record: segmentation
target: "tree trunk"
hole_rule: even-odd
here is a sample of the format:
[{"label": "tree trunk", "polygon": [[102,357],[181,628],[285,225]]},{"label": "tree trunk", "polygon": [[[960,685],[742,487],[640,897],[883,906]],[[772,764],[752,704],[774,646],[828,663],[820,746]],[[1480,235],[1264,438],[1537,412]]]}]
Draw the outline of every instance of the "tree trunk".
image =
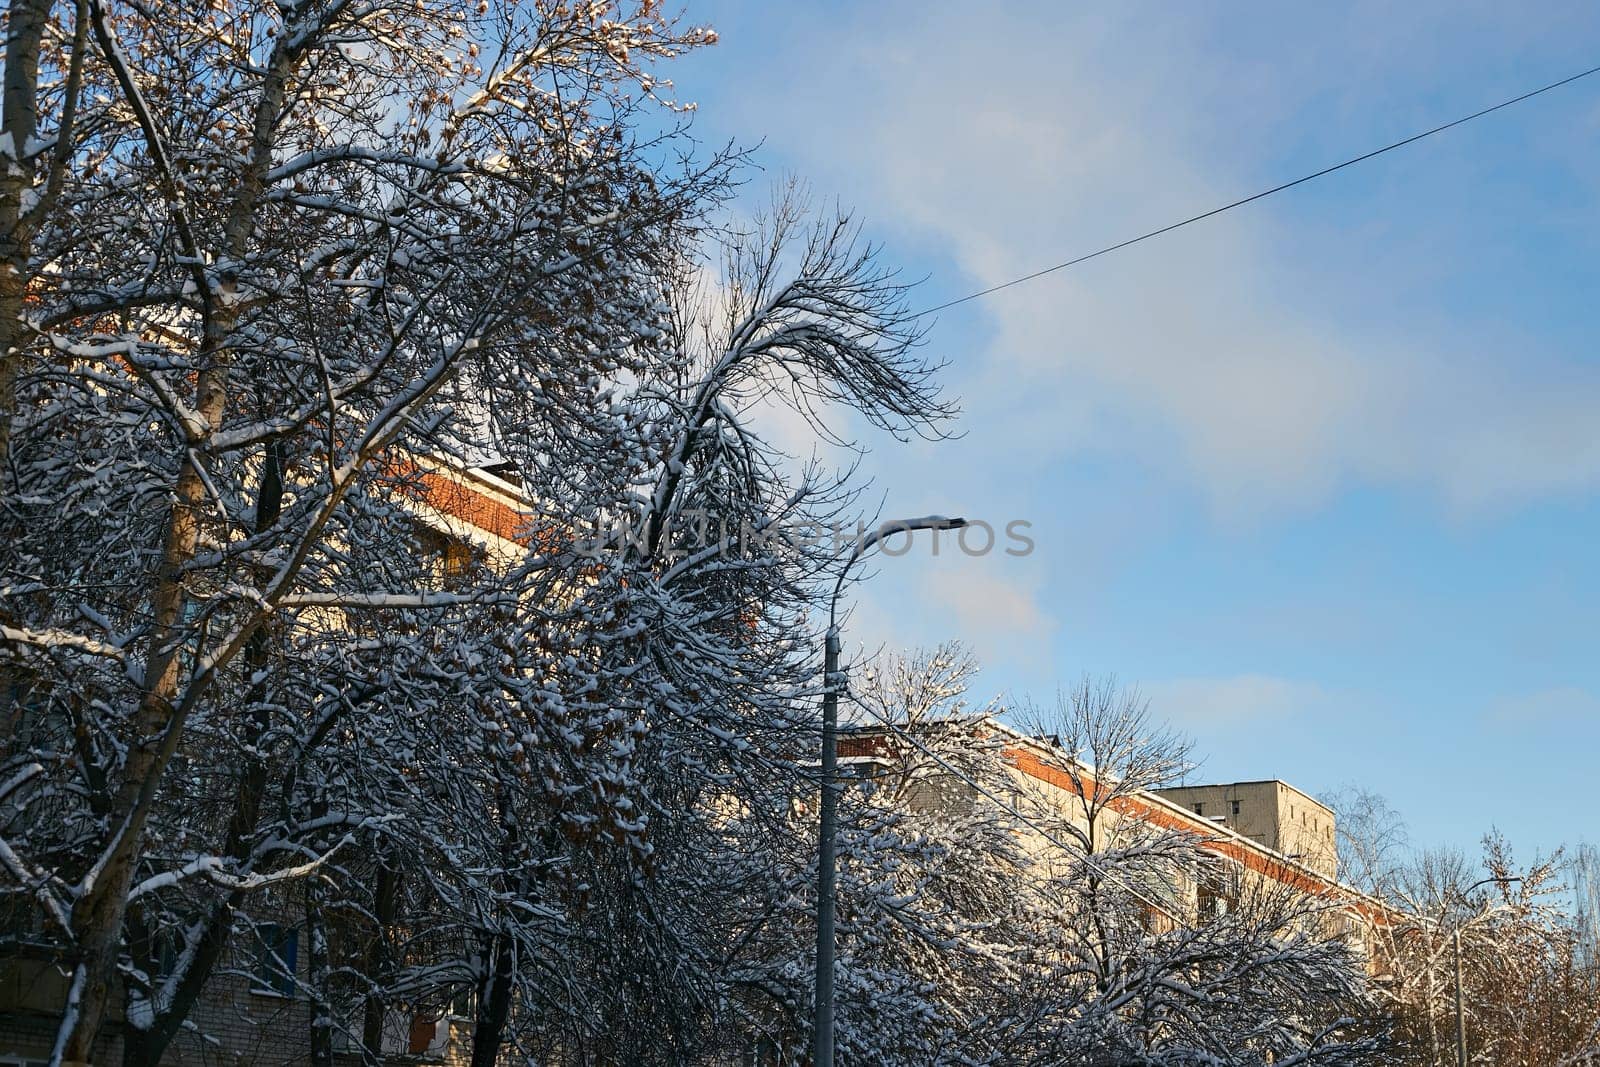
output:
[{"label": "tree trunk", "polygon": [[[484,933],[484,972],[480,982],[473,1037],[471,1067],[495,1067],[510,1010],[515,962],[510,936],[502,930]],[[512,790],[502,775],[497,783],[496,797],[501,831],[501,858],[504,869],[511,870],[516,863],[520,837]],[[514,886],[526,893],[527,885]]]},{"label": "tree trunk", "polygon": [[319,879],[313,877],[306,886],[306,922],[308,947],[307,970],[307,988],[310,1001],[310,1067],[333,1067],[333,1027],[331,997],[329,988],[330,970],[328,963],[327,933],[323,908],[323,891]]},{"label": "tree trunk", "polygon": [[[101,865],[71,911],[71,924],[80,952],[73,983],[79,994],[75,1009],[63,1012],[63,1060],[87,1063],[110,995],[110,984],[116,965],[128,897],[157,782],[176,744],[173,700],[180,684],[177,646],[182,637],[181,615],[185,596],[180,568],[192,557],[198,541],[200,512],[205,503],[203,481],[191,458],[180,473],[153,600],[153,623],[145,677],[149,683],[137,707],[122,783],[112,807],[113,835],[102,853]],[[201,394],[213,426],[221,417],[223,386],[216,369],[201,374]]]},{"label": "tree trunk", "polygon": [[30,242],[22,231],[23,199],[32,184],[32,167],[24,165],[22,158],[37,133],[37,100],[39,52],[51,0],[15,0],[10,4],[6,38],[3,98],[0,102],[0,495],[9,483],[10,433],[16,406],[16,386],[21,349],[28,333],[22,316],[30,269]]},{"label": "tree trunk", "polygon": [[[199,996],[204,991],[232,936],[233,912],[242,901],[243,893],[232,892],[212,907],[191,958],[167,1005],[158,1006],[150,1028],[129,1031],[124,1043],[123,1067],[158,1067],[165,1050],[182,1027]],[[252,687],[246,702],[255,710],[247,724],[241,750],[245,763],[238,786],[234,813],[229,822],[223,854],[237,861],[247,858],[259,819],[268,780],[268,767],[257,746],[271,724],[264,706],[268,696],[264,680]],[[266,449],[254,532],[264,532],[278,520],[284,495],[282,446],[275,442]],[[257,626],[245,643],[244,658],[250,674],[257,677],[267,667],[270,649],[268,628],[264,623]]]},{"label": "tree trunk", "polygon": [[[131,737],[121,784],[111,808],[112,835],[102,851],[99,867],[72,909],[70,923],[79,954],[57,1040],[66,1062],[88,1062],[110,995],[130,889],[149,814],[166,767],[176,749],[184,720],[197,692],[180,699],[179,645],[185,636],[181,618],[186,597],[183,569],[194,556],[200,533],[200,518],[208,506],[205,478],[198,466],[198,448],[187,448],[180,468],[151,599],[150,639],[143,676],[144,690],[131,718]],[[295,56],[286,50],[281,36],[256,105],[251,157],[230,208],[223,252],[231,262],[242,258],[253,230],[255,212],[272,159],[272,131],[282,109]],[[197,279],[205,307],[195,409],[207,431],[215,434],[225,421],[232,356],[229,345],[238,313],[231,307],[218,307],[203,276]],[[107,58],[121,56],[104,12],[97,8],[96,35]],[[175,186],[165,190],[177,219],[184,219],[181,196]],[[158,159],[166,154],[153,129],[146,130],[150,151]],[[133,104],[132,72],[123,70],[125,92]]]},{"label": "tree trunk", "polygon": [[511,1005],[513,958],[510,938],[503,933],[496,933],[487,938],[485,957],[487,971],[480,986],[473,1036],[471,1067],[495,1067]]},{"label": "tree trunk", "polygon": [[363,1063],[375,1067],[383,1062],[383,1032],[388,1003],[383,991],[393,965],[389,936],[397,917],[400,882],[400,874],[381,862],[376,875],[374,894],[374,915],[377,925],[368,953],[367,979],[375,989],[366,996],[363,1023]]}]

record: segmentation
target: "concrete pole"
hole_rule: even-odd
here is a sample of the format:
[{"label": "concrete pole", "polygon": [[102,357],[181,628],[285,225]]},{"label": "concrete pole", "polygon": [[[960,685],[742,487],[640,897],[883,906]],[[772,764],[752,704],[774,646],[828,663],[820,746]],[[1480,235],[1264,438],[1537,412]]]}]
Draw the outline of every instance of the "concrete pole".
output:
[{"label": "concrete pole", "polygon": [[813,1067],[833,1067],[834,1022],[835,884],[836,878],[835,843],[837,827],[837,710],[839,675],[840,638],[836,628],[831,627],[826,635],[825,652],[817,917],[817,936],[813,1054]]},{"label": "concrete pole", "polygon": [[812,1067],[834,1067],[834,995],[837,803],[839,792],[837,763],[838,694],[845,681],[840,662],[841,644],[837,620],[838,601],[850,567],[890,534],[901,532],[960,529],[966,525],[966,519],[931,516],[886,522],[859,541],[839,571],[830,600],[825,646],[819,852],[818,861],[817,937]]},{"label": "concrete pole", "polygon": [[1463,1007],[1461,933],[1459,924],[1454,932],[1455,1006],[1456,1019],[1457,1059],[1458,1067],[1468,1067],[1465,1020]]}]

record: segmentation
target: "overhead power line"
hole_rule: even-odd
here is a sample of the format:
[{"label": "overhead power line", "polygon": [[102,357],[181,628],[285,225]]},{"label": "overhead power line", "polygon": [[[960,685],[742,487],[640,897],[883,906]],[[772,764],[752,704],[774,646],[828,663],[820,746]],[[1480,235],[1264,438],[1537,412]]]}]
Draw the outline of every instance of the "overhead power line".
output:
[{"label": "overhead power line", "polygon": [[932,314],[1094,259],[1215,216],[1374,158],[1567,85],[1600,72],[1599,65],[1462,117],[1257,193],[1103,248],[989,287],[918,312],[918,316]]}]

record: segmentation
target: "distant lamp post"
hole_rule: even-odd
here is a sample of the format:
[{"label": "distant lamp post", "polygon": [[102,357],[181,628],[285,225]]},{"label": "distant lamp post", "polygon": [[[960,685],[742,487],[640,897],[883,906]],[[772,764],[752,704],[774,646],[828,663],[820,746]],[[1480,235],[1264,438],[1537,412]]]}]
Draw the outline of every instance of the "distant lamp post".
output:
[{"label": "distant lamp post", "polygon": [[[1454,1001],[1456,1020],[1457,1067],[1468,1067],[1468,1058],[1463,1000],[1461,933],[1462,925],[1457,922],[1453,931],[1455,994]],[[1474,883],[1460,892],[1463,900],[1476,888],[1489,884],[1507,884],[1524,881],[1521,877],[1489,877]]]},{"label": "distant lamp post", "polygon": [[837,622],[838,602],[850,568],[886,538],[900,532],[959,529],[967,524],[964,518],[927,517],[886,522],[857,543],[840,571],[830,598],[825,645],[818,884],[813,1067],[832,1067],[834,1047],[834,979],[836,902],[837,754],[838,692],[845,682],[840,664],[840,639]]}]

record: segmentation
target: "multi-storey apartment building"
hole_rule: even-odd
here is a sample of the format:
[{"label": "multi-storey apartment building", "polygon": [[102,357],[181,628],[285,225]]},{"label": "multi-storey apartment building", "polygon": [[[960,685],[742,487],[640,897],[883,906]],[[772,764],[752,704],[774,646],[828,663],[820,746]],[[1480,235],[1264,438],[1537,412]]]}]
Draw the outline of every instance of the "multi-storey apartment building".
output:
[{"label": "multi-storey apartment building", "polygon": [[[1336,881],[1333,812],[1306,794],[1278,780],[1178,787],[1130,795],[1115,814],[1195,835],[1202,847],[1248,877],[1339,900],[1349,925],[1336,933],[1356,941],[1385,914],[1381,905]],[[236,937],[214,981],[191,1014],[192,1027],[173,1041],[163,1060],[174,1064],[281,1065],[308,1060],[311,1003],[297,991],[296,976],[306,974],[305,951],[290,908],[279,924],[257,922],[253,935]],[[411,506],[419,545],[435,560],[442,579],[478,558],[510,559],[526,549],[528,507],[516,484],[489,468],[468,469],[418,456],[410,460],[418,490]],[[22,923],[0,930],[0,1067],[45,1062],[66,992],[64,974],[38,927]],[[1093,769],[1075,763],[1052,742],[1020,734],[989,718],[966,724],[974,740],[1001,735],[1017,793],[1039,807],[1067,810],[1084,787],[1096,788]],[[469,1057],[471,1013],[466,1007],[425,1017],[394,1009],[382,1023],[382,1046],[390,1062],[465,1063]],[[891,730],[858,730],[841,741],[841,755],[848,762],[869,763],[899,741]],[[1218,904],[1199,883],[1171,887],[1171,899],[1197,917]],[[126,1020],[113,1017],[105,1030],[103,1062],[117,1062]],[[942,789],[929,793],[929,803],[948,802],[952,794]],[[359,1062],[355,1050],[336,1049],[341,1061]],[[256,910],[271,919],[273,903],[264,900]]]},{"label": "multi-storey apartment building", "polygon": [[1205,785],[1190,785],[1160,789],[1159,795],[1211,822],[1249,838],[1269,850],[1296,861],[1330,879],[1337,875],[1335,814],[1330,808],[1280,779]]},{"label": "multi-storey apartment building", "polygon": [[[1200,850],[1216,858],[1234,886],[1268,886],[1315,896],[1326,908],[1321,911],[1328,936],[1343,939],[1364,958],[1374,976],[1385,972],[1376,930],[1394,917],[1382,902],[1338,881],[1335,845],[1335,815],[1329,808],[1284,781],[1263,781],[1139,790],[1117,796],[1105,813],[1112,821],[1131,820],[1156,829],[1192,834]],[[992,744],[998,736],[1016,790],[1011,799],[1019,811],[1049,811],[1082,822],[1085,798],[1109,787],[1108,779],[1060,748],[1052,739],[1028,736],[985,716],[958,724],[976,743]],[[841,741],[840,754],[864,773],[900,745],[916,742],[894,729],[874,726],[853,731]],[[1163,896],[1186,918],[1201,920],[1228,904],[1218,879],[1193,878],[1164,888]],[[947,777],[923,794],[929,805],[973,802],[969,789]],[[1058,840],[1039,843],[1040,847],[1061,847]],[[948,737],[950,722],[937,726]]]}]

